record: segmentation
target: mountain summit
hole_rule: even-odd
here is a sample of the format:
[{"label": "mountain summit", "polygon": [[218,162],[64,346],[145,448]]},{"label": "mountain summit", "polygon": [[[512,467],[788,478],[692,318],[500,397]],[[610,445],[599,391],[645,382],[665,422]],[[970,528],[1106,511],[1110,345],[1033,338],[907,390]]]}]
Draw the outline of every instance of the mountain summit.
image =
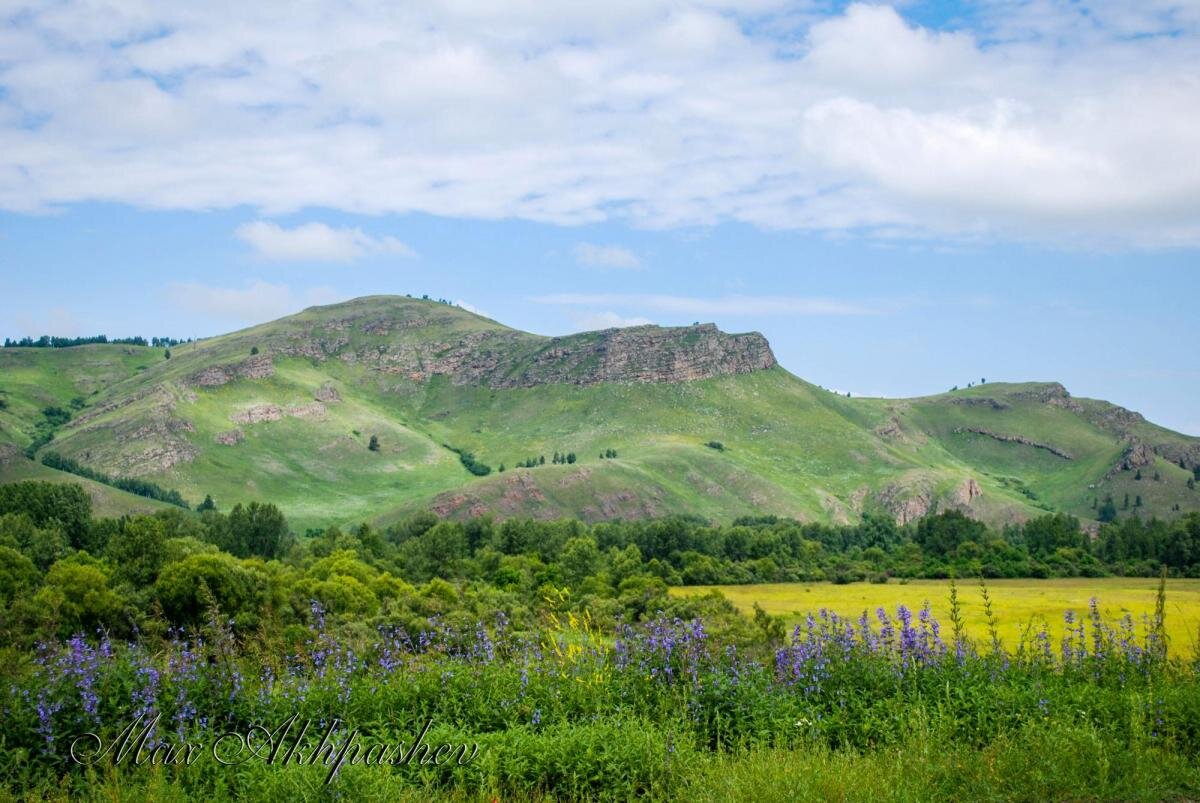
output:
[{"label": "mountain summit", "polygon": [[[724,521],[743,515],[775,514],[811,520],[848,521],[872,510],[905,521],[951,507],[997,523],[1060,510],[1094,521],[1115,507],[1124,515],[1172,516],[1200,507],[1194,476],[1200,466],[1200,440],[1157,427],[1133,412],[1101,401],[1074,398],[1058,383],[990,384],[917,399],[848,399],[805,382],[780,368],[761,334],[725,334],[712,324],[677,327],[638,326],[552,338],[521,332],[449,304],[406,297],[378,296],[313,308],[277,321],[162,351],[127,345],[0,349],[0,450],[0,481],[29,476],[70,479],[47,465],[154,482],[195,502],[210,493],[221,507],[258,498],[277,502],[299,526],[393,518],[421,507],[454,516],[577,516],[591,520],[687,513]],[[100,485],[89,485],[117,509],[130,500]]]}]

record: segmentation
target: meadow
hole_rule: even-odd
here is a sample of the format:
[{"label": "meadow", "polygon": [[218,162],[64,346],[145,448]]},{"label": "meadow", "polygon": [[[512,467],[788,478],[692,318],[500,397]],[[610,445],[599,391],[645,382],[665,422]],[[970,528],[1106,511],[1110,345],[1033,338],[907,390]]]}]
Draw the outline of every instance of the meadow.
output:
[{"label": "meadow", "polygon": [[[1080,615],[1088,611],[1093,597],[1097,600],[1101,616],[1114,622],[1128,614],[1139,623],[1154,613],[1158,581],[1150,578],[1104,577],[1100,578],[1008,579],[987,580],[987,587],[1002,639],[1009,648],[1015,648],[1027,635],[1045,625],[1053,638],[1060,639],[1068,630],[1063,617],[1068,610]],[[692,595],[717,590],[741,610],[750,613],[756,603],[770,615],[781,616],[790,627],[803,622],[807,615],[825,609],[849,617],[901,604],[917,610],[928,601],[935,616],[945,620],[949,603],[949,580],[915,579],[901,582],[836,584],[827,582],[672,587],[671,594]],[[1200,579],[1169,579],[1167,583],[1165,630],[1172,653],[1195,656],[1200,639]],[[978,581],[958,580],[957,585],[966,633],[979,641],[989,638],[984,600]]]},{"label": "meadow", "polygon": [[[765,517],[722,526],[691,517],[603,523],[482,518],[461,522],[421,512],[380,530],[369,525],[297,533],[271,503],[192,511],[169,505],[151,514],[104,517],[86,486],[29,480],[0,488],[0,800],[572,800],[1075,799],[1191,799],[1200,794],[1200,659],[1179,647],[1194,611],[1200,515],[1148,529],[1132,519],[1106,527],[1093,542],[1070,517],[1050,516],[997,532],[958,513],[937,514],[905,527],[877,517],[843,528]],[[1040,571],[1111,572],[1129,567],[1171,579],[988,581],[998,640],[993,640],[976,581],[961,582],[958,606],[950,606],[944,582],[917,580],[922,574]],[[670,589],[699,576],[802,580],[787,585]],[[756,610],[743,597],[776,588],[779,615]],[[471,761],[435,761],[443,743],[471,751]],[[822,583],[826,578],[887,577],[887,583]],[[1032,622],[1019,649],[1007,627]],[[179,761],[186,747],[196,746],[195,762]],[[1012,605],[1022,588],[1027,608]]]}]

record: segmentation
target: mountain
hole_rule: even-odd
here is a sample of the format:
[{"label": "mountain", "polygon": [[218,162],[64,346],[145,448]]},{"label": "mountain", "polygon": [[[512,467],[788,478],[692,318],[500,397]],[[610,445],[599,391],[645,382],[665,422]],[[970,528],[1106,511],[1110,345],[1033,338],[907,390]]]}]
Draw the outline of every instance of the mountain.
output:
[{"label": "mountain", "polygon": [[[680,327],[641,326],[551,338],[525,333],[444,303],[401,297],[370,297],[307,310],[280,320],[170,349],[104,344],[62,348],[0,349],[0,482],[37,474],[65,479],[63,473],[25,459],[25,449],[39,460],[52,452],[109,477],[136,477],[179,492],[194,504],[210,493],[222,509],[252,498],[277,502],[299,528],[371,520],[385,523],[422,507],[450,516],[577,516],[590,520],[690,513],[724,522],[741,515],[770,514],[829,521],[851,521],[868,510],[905,520],[950,507],[997,524],[1055,510],[1094,520],[1108,494],[1126,515],[1171,517],[1200,507],[1200,492],[1187,487],[1200,460],[1200,440],[1166,430],[1119,406],[1072,396],[1058,383],[986,384],[935,396],[907,399],[846,398],[799,379],[777,365],[768,343],[760,334],[725,334],[711,324]],[[112,510],[149,501],[92,484]],[[516,463],[545,455],[545,465],[516,469]],[[575,454],[575,463],[554,464],[553,454]]]}]

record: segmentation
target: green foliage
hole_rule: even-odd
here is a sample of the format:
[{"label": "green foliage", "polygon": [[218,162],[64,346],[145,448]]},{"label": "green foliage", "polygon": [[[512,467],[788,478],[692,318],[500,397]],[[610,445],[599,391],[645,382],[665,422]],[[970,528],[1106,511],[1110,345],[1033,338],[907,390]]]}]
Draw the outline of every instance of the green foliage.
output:
[{"label": "green foliage", "polygon": [[1111,494],[1107,494],[1105,498],[1104,502],[1100,507],[1097,514],[1097,519],[1103,523],[1107,523],[1115,521],[1117,517],[1117,510]]},{"label": "green foliage", "polygon": [[279,508],[269,503],[252,502],[247,505],[238,504],[225,516],[209,514],[209,539],[222,549],[238,557],[258,556],[269,559],[282,556],[288,547],[291,539],[290,532],[285,518]]},{"label": "green foliage", "polygon": [[377,435],[371,435],[369,441],[368,448],[370,451],[377,452],[380,450],[379,440]]},{"label": "green foliage", "polygon": [[725,446],[722,442],[714,440],[710,440],[705,444],[708,448],[713,449],[719,451],[725,451]]},{"label": "green foliage", "polygon": [[153,517],[139,516],[123,520],[119,529],[108,541],[106,554],[115,567],[114,579],[127,581],[136,586],[147,586],[153,584],[166,560],[167,550],[167,534],[162,520]]},{"label": "green foliage", "polygon": [[165,567],[154,584],[154,592],[165,614],[174,622],[185,625],[197,625],[206,620],[210,610],[217,609],[224,617],[234,619],[245,628],[256,621],[259,613],[268,600],[269,581],[267,575],[259,569],[226,553],[193,554]]},{"label": "green foliage", "polygon": [[106,628],[117,633],[124,633],[128,631],[123,615],[124,602],[109,586],[109,572],[101,562],[83,553],[76,554],[56,563],[50,568],[42,587],[33,598],[25,617],[41,622],[42,629],[64,636],[79,632],[93,633],[99,628]]},{"label": "green foliage", "polygon": [[12,603],[14,599],[21,597],[37,588],[41,580],[41,575],[31,560],[19,551],[8,546],[0,545],[0,605],[6,606]]},{"label": "green foliage", "polygon": [[44,527],[55,521],[60,524],[73,547],[80,548],[87,542],[92,509],[90,496],[79,485],[70,483],[53,483],[41,481],[25,481],[0,485],[0,515],[8,513],[28,515],[35,526]]},{"label": "green foliage", "polygon": [[476,476],[486,476],[491,473],[491,467],[477,460],[472,452],[443,444],[447,449],[458,454],[461,464],[472,474]]}]

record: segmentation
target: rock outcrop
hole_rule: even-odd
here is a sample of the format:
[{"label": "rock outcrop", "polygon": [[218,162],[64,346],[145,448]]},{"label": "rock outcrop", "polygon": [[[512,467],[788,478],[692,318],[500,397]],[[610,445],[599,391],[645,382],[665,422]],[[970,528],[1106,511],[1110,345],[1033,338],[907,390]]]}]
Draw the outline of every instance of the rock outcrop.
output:
[{"label": "rock outcrop", "polygon": [[315,391],[314,396],[316,401],[324,403],[336,403],[341,401],[341,397],[336,389],[332,385],[326,384]]},{"label": "rock outcrop", "polygon": [[1047,451],[1066,460],[1073,460],[1072,455],[1052,445],[1032,440],[1023,436],[998,433],[984,428],[972,427],[957,427],[953,430],[956,434],[969,433],[985,436],[1003,442],[1015,443],[1029,446]]},{"label": "rock outcrop", "polygon": [[208,387],[221,386],[235,379],[259,379],[268,377],[274,374],[273,362],[269,354],[259,354],[237,363],[229,365],[211,365],[190,376],[186,383],[193,386]]},{"label": "rock outcrop", "polygon": [[[272,355],[305,358],[319,362],[334,359],[420,382],[444,375],[457,385],[481,385],[497,389],[532,387],[547,384],[593,385],[608,382],[645,383],[675,383],[770,369],[777,363],[766,339],[759,333],[726,334],[710,323],[683,327],[640,326],[546,338],[497,327],[457,332],[444,318],[420,316],[408,319],[398,313],[397,317],[354,316],[315,323],[305,330],[288,332],[263,345],[270,351],[237,363],[206,366],[186,379],[190,387],[216,387],[237,379],[255,379],[273,375]],[[339,401],[336,389],[327,385],[314,393],[318,402]]]},{"label": "rock outcrop", "polygon": [[244,439],[244,433],[239,429],[235,429],[228,431],[219,433],[214,436],[214,439],[218,444],[230,446],[235,445]]},{"label": "rock outcrop", "polygon": [[516,370],[488,376],[488,384],[494,387],[524,387],[552,383],[587,385],[609,382],[682,382],[769,369],[777,364],[766,339],[756,333],[733,335],[721,333],[713,323],[672,329],[648,325],[553,339]]},{"label": "rock outcrop", "polygon": [[1105,479],[1111,478],[1121,472],[1134,470],[1151,465],[1154,461],[1154,450],[1137,439],[1131,439],[1121,456],[1105,475]]},{"label": "rock outcrop", "polygon": [[969,478],[956,488],[951,499],[952,503],[960,507],[969,507],[976,498],[982,496],[982,491],[975,478]]}]

